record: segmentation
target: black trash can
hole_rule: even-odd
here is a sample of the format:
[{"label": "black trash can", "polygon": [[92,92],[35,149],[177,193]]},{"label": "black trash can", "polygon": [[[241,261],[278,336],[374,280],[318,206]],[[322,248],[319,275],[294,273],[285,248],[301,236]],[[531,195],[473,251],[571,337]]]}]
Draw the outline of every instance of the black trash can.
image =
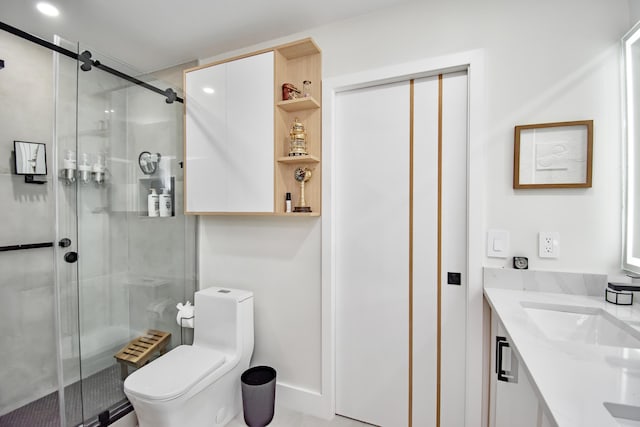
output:
[{"label": "black trash can", "polygon": [[274,414],[276,379],[276,371],[272,367],[264,366],[258,366],[247,369],[241,376],[241,381],[243,408],[244,420],[249,427],[262,427],[266,426],[272,421]]}]

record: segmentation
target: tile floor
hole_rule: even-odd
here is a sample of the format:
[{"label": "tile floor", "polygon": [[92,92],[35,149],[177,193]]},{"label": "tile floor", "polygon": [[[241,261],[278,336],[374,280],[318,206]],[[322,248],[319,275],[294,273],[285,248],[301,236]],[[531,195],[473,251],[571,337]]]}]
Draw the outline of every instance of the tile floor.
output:
[{"label": "tile floor", "polygon": [[[277,407],[273,421],[269,425],[269,427],[371,427],[372,425],[364,423],[344,417],[335,416],[332,421],[328,421],[307,415],[284,408]],[[230,422],[226,427],[247,427],[241,414]]]}]

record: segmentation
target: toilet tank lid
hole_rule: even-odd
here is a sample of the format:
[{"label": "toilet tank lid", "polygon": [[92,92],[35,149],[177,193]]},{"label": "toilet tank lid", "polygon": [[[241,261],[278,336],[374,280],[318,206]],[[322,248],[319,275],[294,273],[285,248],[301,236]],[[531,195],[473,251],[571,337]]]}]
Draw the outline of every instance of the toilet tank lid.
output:
[{"label": "toilet tank lid", "polygon": [[219,287],[214,286],[203,289],[196,292],[196,296],[199,295],[213,296],[221,298],[229,299],[233,299],[237,301],[237,302],[241,302],[249,298],[253,297],[253,293],[250,291],[238,289]]},{"label": "toilet tank lid", "polygon": [[126,393],[148,400],[169,400],[181,396],[206,376],[221,366],[224,362],[225,358],[223,354],[209,348],[181,345],[131,374],[125,379],[124,386]]}]

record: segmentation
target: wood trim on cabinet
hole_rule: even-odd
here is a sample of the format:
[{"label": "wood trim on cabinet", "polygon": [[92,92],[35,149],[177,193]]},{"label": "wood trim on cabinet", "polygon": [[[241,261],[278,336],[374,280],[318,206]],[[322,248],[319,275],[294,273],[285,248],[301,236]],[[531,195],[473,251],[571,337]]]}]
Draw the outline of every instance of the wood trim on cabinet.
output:
[{"label": "wood trim on cabinet", "polygon": [[272,48],[268,48],[243,54],[236,56],[200,65],[184,70],[184,74],[185,73],[191,72],[210,67],[242,59],[249,57],[258,55],[269,52],[273,51],[277,48],[270,47]]},{"label": "wood trim on cabinet", "polygon": [[306,38],[300,40],[276,46],[242,54],[189,68],[184,70],[185,73],[221,64],[268,52],[277,50],[287,59],[294,59],[299,57],[321,53],[320,49],[311,38]]},{"label": "wood trim on cabinet", "polygon": [[[279,150],[277,140],[279,132],[278,129],[278,114],[277,107],[274,106],[273,115],[273,157],[274,161],[273,176],[273,210],[274,214],[279,212],[278,199],[278,193],[276,190],[278,187],[278,171],[276,166]],[[279,77],[282,73],[281,68],[283,67],[282,62],[278,57],[281,54],[276,50],[274,50],[273,65],[273,76],[274,102],[277,106],[280,92],[278,85]],[[286,202],[280,200],[281,204]]]},{"label": "wood trim on cabinet", "polygon": [[[183,131],[182,129],[183,137],[183,149],[182,168],[183,180],[182,184],[183,190],[183,215],[193,215],[193,213],[189,212],[187,208],[187,196],[188,198],[187,189],[187,147],[186,143],[187,133],[187,105],[189,101],[187,94],[187,81],[186,83],[187,76],[186,70],[183,71]],[[174,202],[174,209],[175,207],[175,200]],[[174,201],[175,199],[175,193],[174,195]]]},{"label": "wood trim on cabinet", "polygon": [[311,55],[321,53],[321,50],[313,40],[312,38],[306,38],[297,41],[280,45],[274,48],[279,50],[287,59],[294,59],[299,57]]}]

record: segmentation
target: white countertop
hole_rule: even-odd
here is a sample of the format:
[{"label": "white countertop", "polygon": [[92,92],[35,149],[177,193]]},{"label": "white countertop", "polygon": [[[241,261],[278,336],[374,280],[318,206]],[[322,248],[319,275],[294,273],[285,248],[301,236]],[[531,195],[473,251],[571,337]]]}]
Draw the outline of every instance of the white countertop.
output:
[{"label": "white countertop", "polygon": [[620,425],[603,406],[603,401],[636,406],[640,406],[640,348],[627,348],[554,340],[545,336],[522,306],[521,302],[600,308],[640,331],[640,309],[639,305],[627,306],[617,306],[604,301],[604,295],[598,297],[492,288],[485,288],[484,293],[493,310],[503,324],[511,342],[549,414],[560,427],[616,427]]}]

